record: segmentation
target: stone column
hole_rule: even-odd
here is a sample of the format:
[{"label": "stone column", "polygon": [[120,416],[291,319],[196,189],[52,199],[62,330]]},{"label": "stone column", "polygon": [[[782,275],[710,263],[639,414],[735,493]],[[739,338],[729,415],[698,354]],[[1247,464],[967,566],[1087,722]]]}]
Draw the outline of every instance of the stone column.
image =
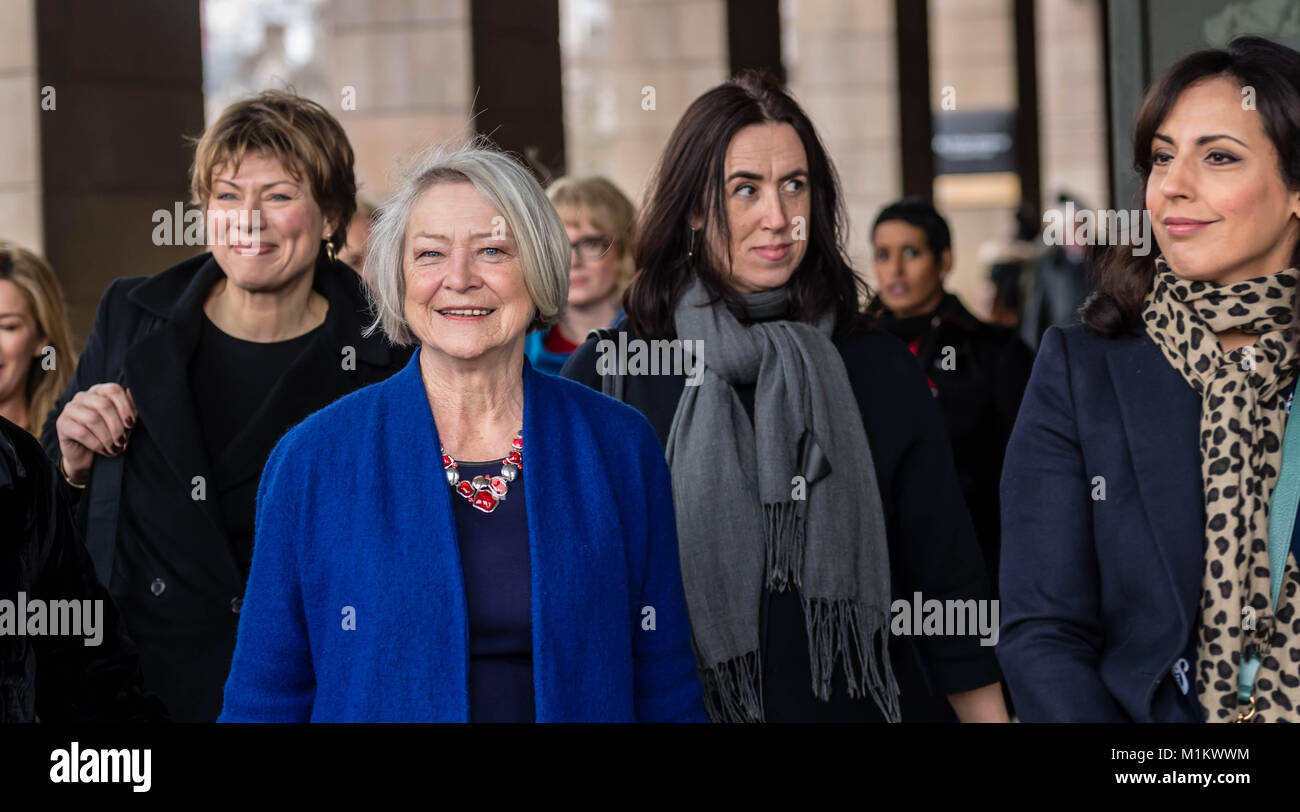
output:
[{"label": "stone column", "polygon": [[699,94],[727,79],[726,8],[724,0],[561,0],[560,11],[565,130],[570,175],[602,174],[610,179],[636,203],[640,204],[646,182],[671,132],[685,109]]},{"label": "stone column", "polygon": [[898,117],[894,4],[889,0],[782,0],[783,59],[788,71],[790,89],[812,120],[839,173],[850,226],[847,249],[855,269],[874,284],[871,268],[870,225],[879,207],[901,194],[901,158],[898,142]]},{"label": "stone column", "polygon": [[359,196],[377,204],[391,191],[391,175],[396,163],[418,148],[450,139],[462,138],[471,133],[471,103],[473,95],[469,0],[383,0],[379,2],[332,0],[323,8],[328,35],[323,47],[331,96],[320,100],[343,124],[355,151]]},{"label": "stone column", "polygon": [[196,251],[184,246],[156,246],[153,241],[153,213],[187,199],[187,173],[192,153],[183,136],[201,134],[203,122],[199,0],[124,0],[112,3],[77,2],[73,0],[3,0],[0,6],[0,90],[7,110],[0,161],[0,202],[5,236],[45,253],[63,284],[76,344],[84,340],[103,289],[116,277],[154,273]]}]

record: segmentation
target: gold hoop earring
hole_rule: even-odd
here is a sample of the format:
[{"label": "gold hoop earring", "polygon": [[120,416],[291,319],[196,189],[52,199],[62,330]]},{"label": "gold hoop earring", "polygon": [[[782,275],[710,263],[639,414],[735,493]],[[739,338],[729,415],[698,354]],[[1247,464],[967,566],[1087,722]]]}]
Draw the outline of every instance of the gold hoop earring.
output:
[{"label": "gold hoop earring", "polygon": [[331,241],[325,240],[325,250],[327,257],[331,263],[337,262],[337,256],[335,248]]}]

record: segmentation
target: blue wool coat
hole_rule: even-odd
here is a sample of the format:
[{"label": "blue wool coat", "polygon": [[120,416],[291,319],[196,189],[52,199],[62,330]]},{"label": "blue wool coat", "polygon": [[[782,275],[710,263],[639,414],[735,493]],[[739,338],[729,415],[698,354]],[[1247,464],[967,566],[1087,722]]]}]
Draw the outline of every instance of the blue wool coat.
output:
[{"label": "blue wool coat", "polygon": [[[352,393],[308,418],[284,437],[272,452],[259,485],[254,554],[220,721],[468,721],[468,619],[450,491],[442,472],[437,434],[423,384],[417,351],[403,370],[387,380]],[[706,721],[680,575],[669,473],[653,430],[637,411],[575,383],[537,372],[525,361],[523,434],[532,595],[531,616],[537,721]]]}]

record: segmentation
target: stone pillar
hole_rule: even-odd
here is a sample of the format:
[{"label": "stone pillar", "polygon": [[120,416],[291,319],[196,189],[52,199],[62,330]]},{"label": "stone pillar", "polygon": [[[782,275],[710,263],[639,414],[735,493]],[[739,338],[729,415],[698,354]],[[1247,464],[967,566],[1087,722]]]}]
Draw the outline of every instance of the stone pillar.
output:
[{"label": "stone pillar", "polygon": [[[1068,191],[1079,196],[1084,204],[1094,209],[1109,207],[1107,169],[1107,118],[1104,87],[1105,79],[1101,10],[1099,0],[1038,0],[1037,12],[1038,62],[1040,89],[1040,129],[1044,209],[1052,207],[1058,193]],[[1125,164],[1131,159],[1131,151],[1115,158]],[[1125,201],[1115,205],[1126,207],[1130,204]]]},{"label": "stone pillar", "polygon": [[318,100],[341,120],[355,151],[359,196],[377,204],[392,191],[390,182],[395,163],[420,147],[472,134],[471,121],[472,80],[469,0],[383,0],[379,2],[329,0],[323,11],[328,37],[323,46],[331,97]]},{"label": "stone pillar", "polygon": [[870,225],[878,209],[901,192],[901,156],[898,143],[898,109],[894,4],[889,0],[782,0],[783,58],[789,77],[789,87],[812,120],[839,173],[849,221],[848,250],[853,266],[874,285],[871,260]]},{"label": "stone pillar", "polygon": [[[1014,110],[1018,109],[1013,0],[932,0],[930,10],[931,42],[931,101],[936,118],[947,112],[940,104],[946,86],[954,91],[955,111]],[[986,261],[992,248],[1006,242],[1015,229],[1015,213],[1020,204],[1021,190],[1018,176],[1012,172],[963,175],[947,175],[936,178],[934,202],[948,220],[953,234],[954,267],[945,285],[978,317],[987,318],[991,308],[993,290]]]},{"label": "stone pillar", "polygon": [[0,4],[0,91],[8,105],[3,137],[10,144],[0,151],[0,203],[6,235],[45,253],[63,284],[76,344],[84,340],[103,289],[116,277],[151,274],[197,251],[193,248],[153,244],[153,213],[187,199],[187,173],[192,153],[183,136],[201,134],[203,119],[199,0],[124,0],[110,4],[69,0],[3,0]]},{"label": "stone pillar", "polygon": [[724,0],[561,0],[560,11],[565,130],[570,175],[604,174],[638,205],[652,170],[670,134],[686,107],[701,93],[727,79],[726,8]]},{"label": "stone pillar", "polygon": [[40,166],[40,104],[36,57],[35,24],[35,0],[0,0],[0,108],[6,111],[4,126],[0,130],[0,237],[38,252],[44,251],[44,235],[42,229]]}]

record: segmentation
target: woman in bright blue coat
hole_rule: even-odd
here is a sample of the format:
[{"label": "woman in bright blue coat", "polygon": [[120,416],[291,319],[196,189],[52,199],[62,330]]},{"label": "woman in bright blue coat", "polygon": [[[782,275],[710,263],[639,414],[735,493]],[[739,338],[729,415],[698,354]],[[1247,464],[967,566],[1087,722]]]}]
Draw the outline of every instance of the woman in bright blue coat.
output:
[{"label": "woman in bright blue coat", "polygon": [[530,173],[498,151],[469,147],[433,151],[417,161],[373,230],[369,257],[378,327],[395,343],[418,346],[407,368],[385,381],[359,390],[308,418],[281,440],[268,461],[259,487],[254,554],[221,720],[235,721],[705,721],[682,588],[668,469],[651,426],[636,411],[577,384],[537,372],[524,359],[525,334],[556,322],[566,300],[570,249],[563,225]]}]

